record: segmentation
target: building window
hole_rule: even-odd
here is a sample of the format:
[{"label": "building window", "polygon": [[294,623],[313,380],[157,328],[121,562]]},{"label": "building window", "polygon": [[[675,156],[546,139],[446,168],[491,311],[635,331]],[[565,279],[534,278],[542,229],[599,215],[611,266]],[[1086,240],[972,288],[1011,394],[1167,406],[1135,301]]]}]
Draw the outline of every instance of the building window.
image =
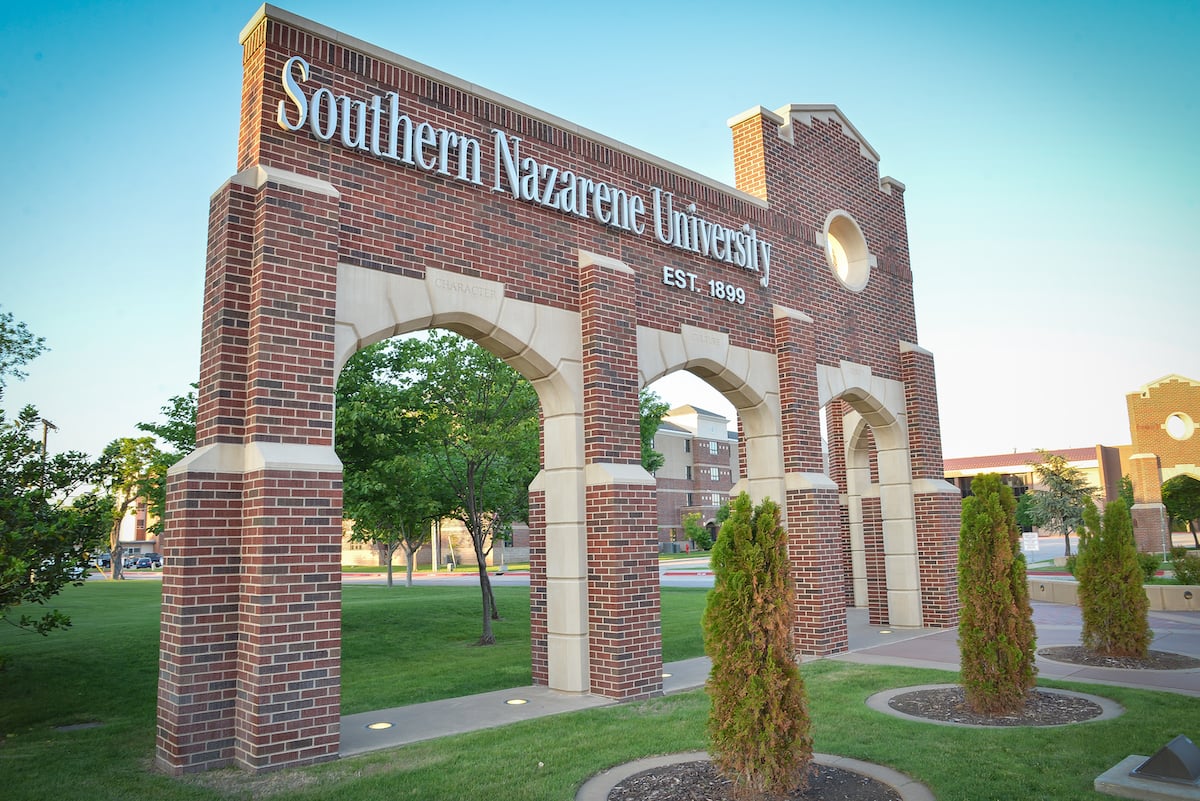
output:
[{"label": "building window", "polygon": [[717,455],[718,451],[718,446],[716,441],[709,441],[709,451],[710,455]]},{"label": "building window", "polygon": [[693,480],[693,469],[691,465],[687,465],[686,468],[686,480]]},{"label": "building window", "polygon": [[714,482],[719,480],[719,469],[716,467],[711,467],[709,471],[710,475],[710,480]]},{"label": "building window", "polygon": [[684,441],[684,453],[691,453],[691,441],[692,440],[688,439]]},{"label": "building window", "polygon": [[694,505],[694,497],[693,493],[689,492],[686,495],[686,506],[690,507]]}]

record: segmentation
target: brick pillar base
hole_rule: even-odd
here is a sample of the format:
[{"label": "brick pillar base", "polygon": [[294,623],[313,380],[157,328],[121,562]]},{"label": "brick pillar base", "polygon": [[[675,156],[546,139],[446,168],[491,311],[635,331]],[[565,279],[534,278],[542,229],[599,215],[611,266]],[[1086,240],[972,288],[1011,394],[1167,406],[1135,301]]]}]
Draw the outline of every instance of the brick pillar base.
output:
[{"label": "brick pillar base", "polygon": [[[629,699],[659,694],[662,690],[662,665],[656,501],[653,479],[638,465],[590,465],[586,496],[588,551],[589,658],[592,693],[615,699]],[[597,480],[602,473],[610,473],[609,480]]]},{"label": "brick pillar base", "polygon": [[947,482],[937,482],[944,485],[942,491],[926,493],[918,492],[914,494],[918,559],[920,577],[923,624],[928,627],[952,627],[958,624],[959,601],[957,589],[958,537],[960,525],[961,495],[957,488]]},{"label": "brick pillar base", "polygon": [[[165,536],[157,759],[166,770],[178,774],[236,764],[257,771],[336,759],[340,734],[341,474],[331,449],[261,445],[218,445],[199,450],[172,471],[169,488],[170,537]],[[324,456],[328,466],[288,464],[284,455]],[[258,465],[244,472],[218,472],[210,467]]]},{"label": "brick pillar base", "polygon": [[884,552],[881,503],[879,497],[863,497],[862,504],[863,530],[867,586],[868,622],[872,625],[889,625],[886,570]]},{"label": "brick pillar base", "polygon": [[795,586],[796,626],[793,636],[797,651],[802,654],[820,656],[844,652],[849,649],[843,586],[841,540],[838,526],[839,506],[836,486],[823,474],[789,475],[789,486],[809,485],[802,489],[788,489],[786,501],[786,515],[789,539],[789,554]]},{"label": "brick pillar base", "polygon": [[1139,552],[1148,553],[1162,553],[1165,547],[1169,553],[1172,540],[1168,527],[1168,517],[1165,507],[1162,503],[1135,503],[1131,510],[1134,538]]},{"label": "brick pillar base", "polygon": [[530,491],[529,496],[529,535],[531,656],[532,680],[535,685],[549,685],[548,646],[547,587],[545,498],[545,491]]}]

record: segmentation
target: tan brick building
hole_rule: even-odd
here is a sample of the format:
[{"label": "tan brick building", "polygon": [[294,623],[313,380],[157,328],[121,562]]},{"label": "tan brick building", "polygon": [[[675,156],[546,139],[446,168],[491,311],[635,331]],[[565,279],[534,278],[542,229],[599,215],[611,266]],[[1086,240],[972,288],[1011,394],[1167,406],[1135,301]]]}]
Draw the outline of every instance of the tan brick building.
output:
[{"label": "tan brick building", "polygon": [[[1188,475],[1200,481],[1200,437],[1196,430],[1196,421],[1200,419],[1200,382],[1173,374],[1150,382],[1126,396],[1131,440],[1129,445],[1050,449],[1081,471],[1091,486],[1097,488],[1097,503],[1107,503],[1118,498],[1122,477],[1129,476],[1135,501],[1132,511],[1135,538],[1141,551],[1162,553],[1170,547],[1171,535],[1161,492],[1162,484],[1175,476]],[[992,472],[1001,474],[1018,495],[1035,486],[1036,478],[1032,465],[1042,460],[1036,451],[949,459],[944,461],[944,476],[966,494],[974,475]]]}]

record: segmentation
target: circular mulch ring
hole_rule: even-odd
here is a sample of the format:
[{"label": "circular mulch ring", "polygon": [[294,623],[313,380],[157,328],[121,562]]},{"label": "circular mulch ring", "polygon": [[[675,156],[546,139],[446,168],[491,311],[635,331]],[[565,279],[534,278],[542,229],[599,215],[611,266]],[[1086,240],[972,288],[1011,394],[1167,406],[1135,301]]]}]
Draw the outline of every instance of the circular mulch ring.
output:
[{"label": "circular mulch ring", "polygon": [[965,695],[961,684],[921,686],[887,690],[867,698],[868,707],[884,713],[912,720],[940,725],[983,728],[1033,726],[1050,727],[1105,720],[1117,717],[1125,711],[1120,705],[1106,698],[1058,689],[1033,688],[1023,711],[1013,715],[979,715],[965,705]]},{"label": "circular mulch ring", "polygon": [[[732,798],[730,782],[719,775],[710,761],[707,753],[700,751],[649,758],[617,766],[588,780],[576,794],[576,801],[727,801]],[[934,801],[934,796],[927,788],[904,775],[885,767],[837,756],[814,754],[806,789],[786,801]]]},{"label": "circular mulch ring", "polygon": [[1082,646],[1056,646],[1039,649],[1036,655],[1051,661],[1094,667],[1118,669],[1151,670],[1183,670],[1200,668],[1200,659],[1190,656],[1168,652],[1149,650],[1145,658],[1133,657],[1107,656]]}]

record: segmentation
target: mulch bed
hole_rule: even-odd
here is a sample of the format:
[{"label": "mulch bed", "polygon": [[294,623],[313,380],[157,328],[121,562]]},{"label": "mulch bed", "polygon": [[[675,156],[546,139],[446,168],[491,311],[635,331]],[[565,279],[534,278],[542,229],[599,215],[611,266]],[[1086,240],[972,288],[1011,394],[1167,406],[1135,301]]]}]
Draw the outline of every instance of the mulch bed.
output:
[{"label": "mulch bed", "polygon": [[[649,770],[624,779],[609,792],[607,801],[729,801],[733,799],[731,781],[721,776],[710,761],[698,760]],[[901,801],[901,796],[890,786],[851,771],[812,763],[806,788],[797,794],[782,797],[778,801]]]},{"label": "mulch bed", "polygon": [[905,714],[941,722],[968,725],[1005,727],[1014,726],[1049,726],[1083,722],[1099,716],[1104,712],[1101,706],[1087,699],[1035,688],[1030,694],[1023,709],[1013,715],[982,715],[974,712],[966,706],[964,692],[961,686],[921,689],[895,696],[889,702],[890,707]]},{"label": "mulch bed", "polygon": [[1107,656],[1082,646],[1058,646],[1039,649],[1038,655],[1049,660],[1093,667],[1152,670],[1176,670],[1200,668],[1200,659],[1189,656],[1167,652],[1150,650],[1145,658],[1129,657]]}]

